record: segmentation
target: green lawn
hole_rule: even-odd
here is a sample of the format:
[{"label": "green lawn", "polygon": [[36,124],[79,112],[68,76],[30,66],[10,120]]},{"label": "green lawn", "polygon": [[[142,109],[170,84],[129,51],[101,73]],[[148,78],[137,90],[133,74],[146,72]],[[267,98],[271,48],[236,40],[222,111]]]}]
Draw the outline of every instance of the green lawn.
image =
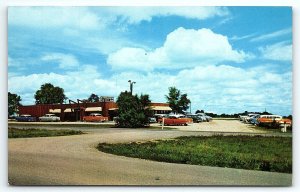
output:
[{"label": "green lawn", "polygon": [[8,138],[22,138],[41,137],[48,137],[59,136],[74,135],[83,134],[83,132],[82,131],[68,130],[56,130],[38,129],[22,129],[12,128],[8,128]]},{"label": "green lawn", "polygon": [[171,140],[163,140],[143,142],[136,142],[124,144],[114,144],[100,143],[97,148],[101,151],[113,154],[165,162],[179,163],[200,165],[222,167],[268,171],[277,172],[292,173],[292,137],[275,137],[253,136],[212,136],[208,137],[204,136],[196,136],[194,137],[181,137]]}]

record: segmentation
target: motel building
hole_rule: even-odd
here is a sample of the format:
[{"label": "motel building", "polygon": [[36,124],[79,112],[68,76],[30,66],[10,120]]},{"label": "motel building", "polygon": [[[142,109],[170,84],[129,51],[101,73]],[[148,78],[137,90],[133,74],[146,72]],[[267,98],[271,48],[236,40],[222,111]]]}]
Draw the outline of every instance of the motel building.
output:
[{"label": "motel building", "polygon": [[[99,102],[88,102],[82,101],[78,99],[77,102],[72,101],[71,103],[69,100],[69,104],[40,104],[24,106],[19,106],[19,113],[20,115],[24,114],[28,114],[37,118],[49,113],[54,114],[59,117],[60,117],[61,121],[82,121],[84,116],[86,116],[92,113],[99,113],[111,120],[117,115],[118,106],[114,101],[114,97],[106,97]],[[153,115],[156,114],[169,114],[172,110],[167,103],[150,103],[150,110],[153,111]]]}]

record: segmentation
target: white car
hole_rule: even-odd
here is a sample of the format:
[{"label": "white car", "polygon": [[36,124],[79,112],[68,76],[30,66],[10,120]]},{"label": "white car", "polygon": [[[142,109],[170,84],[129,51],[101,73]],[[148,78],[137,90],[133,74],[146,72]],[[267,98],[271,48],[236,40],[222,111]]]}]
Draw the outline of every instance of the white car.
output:
[{"label": "white car", "polygon": [[202,120],[203,121],[207,121],[208,122],[212,120],[212,117],[209,116],[204,113],[197,113],[196,115],[200,117]]},{"label": "white car", "polygon": [[60,121],[60,117],[55,116],[54,114],[45,114],[44,116],[40,117],[39,118],[40,121],[48,122],[51,121]]},{"label": "white car", "polygon": [[251,114],[253,113],[249,114],[243,119],[244,124],[245,123],[250,123],[251,118],[259,115],[260,114]]}]

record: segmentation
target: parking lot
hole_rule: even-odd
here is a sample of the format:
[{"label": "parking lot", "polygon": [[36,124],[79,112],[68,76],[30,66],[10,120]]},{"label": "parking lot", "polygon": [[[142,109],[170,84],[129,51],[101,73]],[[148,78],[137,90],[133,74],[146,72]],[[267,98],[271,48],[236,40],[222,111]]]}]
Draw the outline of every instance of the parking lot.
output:
[{"label": "parking lot", "polygon": [[[258,129],[254,126],[249,124],[245,124],[239,121],[240,120],[231,119],[227,120],[221,119],[215,119],[209,122],[193,123],[186,126],[167,126],[165,127],[170,127],[178,129],[182,131],[200,131],[219,132],[244,132],[259,133],[263,133],[267,131]],[[152,126],[160,126],[162,125],[156,124],[152,124]]]},{"label": "parking lot", "polygon": [[[184,131],[189,131],[212,132],[232,132],[253,133],[264,133],[269,131],[262,129],[258,129],[254,126],[250,124],[245,124],[235,119],[230,119],[226,120],[222,119],[214,119],[209,122],[193,123],[186,126],[164,126],[167,127],[176,128],[177,130]],[[8,123],[9,127],[22,128],[69,128],[80,129],[84,130],[91,129],[107,127],[114,127],[114,122],[97,123],[77,122],[17,122],[13,121]],[[160,123],[151,124],[151,127],[161,127]]]}]

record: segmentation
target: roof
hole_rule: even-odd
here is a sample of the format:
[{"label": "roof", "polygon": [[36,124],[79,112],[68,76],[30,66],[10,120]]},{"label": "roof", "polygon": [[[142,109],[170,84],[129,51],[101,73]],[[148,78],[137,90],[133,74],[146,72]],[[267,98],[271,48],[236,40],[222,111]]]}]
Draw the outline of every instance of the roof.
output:
[{"label": "roof", "polygon": [[61,109],[49,109],[49,113],[61,113]]},{"label": "roof", "polygon": [[91,112],[98,111],[102,111],[102,107],[89,107],[84,110],[87,112]]},{"label": "roof", "polygon": [[172,111],[172,109],[168,106],[152,106],[151,105],[150,110],[154,110],[167,111]]}]

